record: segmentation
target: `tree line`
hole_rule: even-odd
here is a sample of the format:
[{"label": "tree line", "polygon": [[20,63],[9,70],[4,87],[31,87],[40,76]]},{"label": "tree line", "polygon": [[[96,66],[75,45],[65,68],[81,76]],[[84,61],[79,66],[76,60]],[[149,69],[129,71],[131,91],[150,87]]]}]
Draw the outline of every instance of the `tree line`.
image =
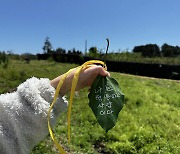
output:
[{"label": "tree line", "polygon": [[134,47],[132,51],[135,53],[140,53],[143,55],[141,56],[148,57],[158,57],[162,56],[167,57],[175,57],[180,56],[180,48],[179,46],[175,46],[169,45],[166,43],[165,43],[160,47],[156,44],[149,44],[137,46]]},{"label": "tree line", "polygon": [[[142,56],[147,57],[161,57],[159,56],[168,57],[175,57],[180,56],[180,48],[179,46],[175,46],[169,45],[166,43],[165,43],[160,47],[156,44],[149,44],[137,46],[134,47],[132,51],[134,53],[141,53]],[[68,50],[66,53],[66,50],[62,48],[57,48],[56,50],[52,49],[52,45],[49,39],[49,37],[46,37],[43,48],[44,53],[51,53],[72,54],[78,54],[78,55],[82,54],[82,52],[73,48],[72,50]],[[98,47],[90,47],[87,54],[92,57],[98,57],[96,56],[102,54],[103,53],[96,48]]]},{"label": "tree line", "polygon": [[[180,59],[177,57],[180,57],[180,47],[178,46],[173,46],[166,43],[165,43],[160,47],[156,44],[150,44],[135,46],[132,51],[133,52],[129,52],[129,51],[125,53],[126,55],[120,53],[122,52],[109,52],[108,56],[111,60],[116,59],[118,60],[118,57],[122,57],[123,55],[128,58],[129,57],[134,58],[132,57],[137,58],[136,55],[140,55],[140,54],[144,57],[169,57],[176,57],[176,59]],[[52,45],[49,39],[49,37],[46,37],[42,48],[44,54],[64,54],[82,56],[86,56],[95,58],[100,59],[102,58],[103,60],[104,55],[101,50],[94,46],[89,48],[90,49],[86,52],[88,53],[82,53],[81,51],[77,50],[74,48],[70,50],[66,50],[60,47],[56,48],[58,49],[53,49]],[[28,53],[20,55],[14,54],[10,51],[4,52],[6,51],[0,51],[0,66],[4,67],[2,68],[7,68],[9,62],[8,57],[15,57],[15,59],[22,59],[27,61],[28,62],[30,61],[28,60],[34,59],[38,56],[36,55],[28,54]]]},{"label": "tree line", "polygon": [[72,50],[68,50],[66,53],[66,50],[60,47],[56,48],[58,49],[53,49],[52,45],[49,39],[49,37],[46,37],[44,44],[42,48],[44,52],[44,54],[50,54],[55,53],[64,54],[68,53],[66,54],[75,54],[79,55],[83,53],[82,52],[78,50],[77,51],[74,47]]}]

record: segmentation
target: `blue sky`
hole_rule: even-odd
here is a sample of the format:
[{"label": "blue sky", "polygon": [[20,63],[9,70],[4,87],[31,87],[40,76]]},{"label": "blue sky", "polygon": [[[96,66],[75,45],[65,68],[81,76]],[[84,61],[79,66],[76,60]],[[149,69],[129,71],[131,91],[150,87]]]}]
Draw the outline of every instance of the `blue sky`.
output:
[{"label": "blue sky", "polygon": [[0,0],[0,51],[12,50],[12,52],[21,54],[26,52],[35,53],[42,53],[42,47],[45,39],[48,35],[54,49],[61,47],[67,50],[74,48],[83,51],[85,50],[85,40],[87,40],[88,48],[95,46],[99,49],[106,49],[106,38],[110,38],[110,46],[109,51],[127,50],[131,50],[134,46],[151,43],[155,43],[160,46],[164,43],[180,46],[180,0],[27,0]]}]

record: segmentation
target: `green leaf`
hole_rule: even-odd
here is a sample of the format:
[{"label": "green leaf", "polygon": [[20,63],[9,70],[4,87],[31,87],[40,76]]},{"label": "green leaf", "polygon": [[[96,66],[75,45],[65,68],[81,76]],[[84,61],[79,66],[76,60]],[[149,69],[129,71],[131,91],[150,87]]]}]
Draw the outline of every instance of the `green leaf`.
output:
[{"label": "green leaf", "polygon": [[121,110],[123,106],[124,99],[124,95],[121,91],[119,87],[118,83],[114,78],[110,77],[103,77],[99,75],[94,81],[91,87],[91,90],[88,96],[89,100],[89,105],[95,115],[97,119],[97,120],[103,129],[107,132],[112,128],[115,126],[118,116],[118,115]]}]

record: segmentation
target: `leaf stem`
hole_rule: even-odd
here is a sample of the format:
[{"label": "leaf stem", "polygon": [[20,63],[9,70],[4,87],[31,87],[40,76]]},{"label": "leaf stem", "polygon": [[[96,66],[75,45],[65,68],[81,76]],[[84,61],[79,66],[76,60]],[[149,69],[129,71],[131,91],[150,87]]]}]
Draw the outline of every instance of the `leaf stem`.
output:
[{"label": "leaf stem", "polygon": [[110,45],[109,40],[110,39],[106,38],[107,44],[106,52],[104,60],[104,68],[105,66],[107,57],[107,53],[109,48],[109,43]]}]

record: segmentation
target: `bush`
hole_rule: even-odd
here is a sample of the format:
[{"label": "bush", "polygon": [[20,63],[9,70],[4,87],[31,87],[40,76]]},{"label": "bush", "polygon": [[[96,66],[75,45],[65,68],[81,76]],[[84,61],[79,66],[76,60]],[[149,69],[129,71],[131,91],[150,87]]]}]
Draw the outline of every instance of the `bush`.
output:
[{"label": "bush", "polygon": [[2,52],[0,52],[0,64],[3,68],[7,68],[9,63],[8,57],[4,51]]},{"label": "bush", "polygon": [[172,46],[165,43],[166,44],[163,44],[161,48],[163,56],[166,57],[175,57],[180,55],[180,47],[176,46]]},{"label": "bush", "polygon": [[134,53],[138,53],[138,52],[142,54],[142,56],[147,57],[156,57],[161,55],[161,52],[159,48],[156,44],[148,44],[146,45],[138,46],[134,47],[133,51]]}]

